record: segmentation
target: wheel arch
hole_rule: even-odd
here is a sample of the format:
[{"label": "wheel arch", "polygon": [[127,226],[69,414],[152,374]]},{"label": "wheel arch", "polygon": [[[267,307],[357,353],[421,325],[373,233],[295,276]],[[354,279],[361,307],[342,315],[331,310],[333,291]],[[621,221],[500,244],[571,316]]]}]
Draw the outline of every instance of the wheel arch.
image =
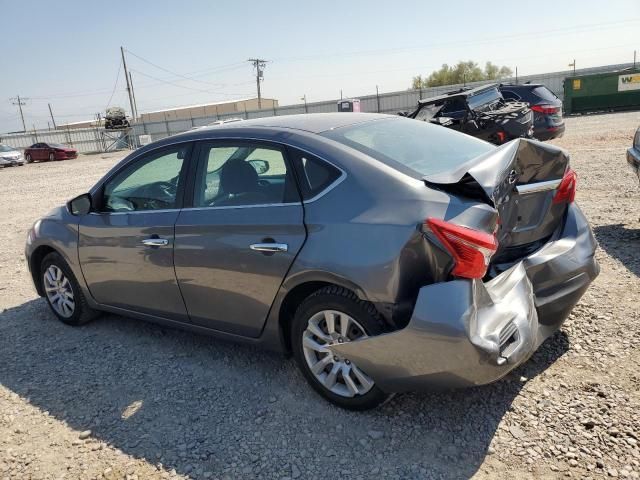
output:
[{"label": "wheel arch", "polygon": [[359,298],[365,301],[369,301],[365,293],[359,286],[348,280],[327,272],[318,272],[316,273],[308,273],[288,279],[283,286],[284,292],[277,308],[277,315],[279,335],[282,343],[283,350],[287,353],[291,353],[291,336],[290,338],[291,323],[298,307],[302,301],[315,292],[325,287],[334,286],[344,288],[352,292]]},{"label": "wheel arch", "polygon": [[29,268],[33,281],[34,285],[39,296],[43,297],[44,293],[40,279],[40,269],[43,259],[50,253],[56,253],[60,255],[60,252],[48,244],[37,246],[37,248],[32,252],[29,261]]}]

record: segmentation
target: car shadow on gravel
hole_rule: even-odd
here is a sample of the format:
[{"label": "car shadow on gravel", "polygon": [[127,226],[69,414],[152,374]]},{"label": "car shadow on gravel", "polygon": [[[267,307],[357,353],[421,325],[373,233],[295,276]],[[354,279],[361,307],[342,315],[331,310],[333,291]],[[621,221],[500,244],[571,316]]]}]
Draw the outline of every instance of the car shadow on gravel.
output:
[{"label": "car shadow on gravel", "polygon": [[640,229],[627,228],[624,224],[613,224],[609,225],[596,226],[593,230],[600,247],[604,249],[609,255],[617,259],[631,272],[637,276],[640,276]]},{"label": "car shadow on gravel", "polygon": [[[109,314],[82,328],[67,327],[54,319],[43,300],[37,299],[0,313],[0,384],[78,432],[92,430],[90,439],[64,446],[70,450],[98,448],[98,442],[110,445],[127,454],[195,478],[283,478],[344,478],[394,476],[401,478],[468,478],[475,474],[487,455],[500,421],[529,378],[537,376],[568,350],[568,337],[561,331],[545,342],[528,362],[499,383],[468,390],[437,393],[399,395],[383,406],[370,412],[347,412],[326,403],[308,387],[292,362],[251,346],[237,345]],[[27,434],[47,434],[42,431]]]}]

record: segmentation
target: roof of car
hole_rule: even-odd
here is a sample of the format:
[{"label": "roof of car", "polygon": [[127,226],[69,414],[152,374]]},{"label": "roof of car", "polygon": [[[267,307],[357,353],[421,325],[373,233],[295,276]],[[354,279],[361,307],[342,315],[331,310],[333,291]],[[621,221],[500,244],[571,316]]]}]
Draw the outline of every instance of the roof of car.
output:
[{"label": "roof of car", "polygon": [[498,87],[498,85],[494,83],[471,88],[468,87],[448,92],[442,95],[437,96],[419,100],[419,104],[423,105],[427,104],[436,103],[453,98],[460,97],[468,97],[478,93],[489,89]]},{"label": "roof of car", "polygon": [[534,87],[532,88],[543,86],[545,85],[538,83],[528,83],[518,84],[508,83],[504,83],[499,85],[500,88],[506,87],[513,88],[519,88]]},{"label": "roof of car", "polygon": [[313,133],[319,133],[337,128],[395,116],[390,115],[371,113],[337,113],[325,113],[303,114],[276,116],[245,120],[241,122],[206,127],[199,130],[201,132],[211,129],[231,128],[268,127],[294,129],[301,130]]}]

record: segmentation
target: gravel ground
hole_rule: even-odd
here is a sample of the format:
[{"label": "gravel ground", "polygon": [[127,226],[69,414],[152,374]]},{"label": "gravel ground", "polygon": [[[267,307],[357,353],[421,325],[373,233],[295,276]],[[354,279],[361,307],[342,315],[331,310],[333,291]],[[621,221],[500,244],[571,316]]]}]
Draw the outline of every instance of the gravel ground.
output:
[{"label": "gravel ground", "polygon": [[567,119],[567,136],[554,142],[570,151],[580,179],[577,199],[593,226],[600,245],[597,256],[603,271],[559,332],[545,343],[529,362],[496,384],[471,390],[432,394],[403,394],[373,412],[351,413],[334,408],[314,394],[290,360],[246,346],[238,346],[109,314],[82,328],[67,327],[55,320],[30,283],[23,257],[24,234],[32,222],[51,207],[88,189],[122,154],[84,156],[72,161],[29,165],[0,171],[0,198],[3,208],[0,218],[0,322],[0,479],[239,478],[559,478],[640,477],[640,365],[640,345],[638,295],[640,288],[640,186],[623,159],[640,119],[638,112]]}]

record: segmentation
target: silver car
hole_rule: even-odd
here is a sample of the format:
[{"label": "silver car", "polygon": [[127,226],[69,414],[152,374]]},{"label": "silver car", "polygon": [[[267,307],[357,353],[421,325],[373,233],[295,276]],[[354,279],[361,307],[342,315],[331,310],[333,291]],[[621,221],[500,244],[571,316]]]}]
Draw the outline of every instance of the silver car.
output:
[{"label": "silver car", "polygon": [[0,144],[0,167],[16,166],[20,166],[24,165],[24,158],[21,152],[14,148],[4,144]]},{"label": "silver car", "polygon": [[528,359],[541,343],[558,329],[599,271],[594,255],[596,244],[587,220],[574,202],[576,178],[565,152],[553,146],[520,138],[499,147],[448,129],[391,115],[335,113],[264,118],[192,131],[156,142],[131,153],[90,190],[37,221],[27,235],[26,258],[38,293],[46,298],[54,314],[66,324],[79,325],[106,311],[263,346],[293,355],[310,385],[331,402],[349,409],[366,409],[380,404],[393,392],[439,387],[462,387],[494,382]]}]

